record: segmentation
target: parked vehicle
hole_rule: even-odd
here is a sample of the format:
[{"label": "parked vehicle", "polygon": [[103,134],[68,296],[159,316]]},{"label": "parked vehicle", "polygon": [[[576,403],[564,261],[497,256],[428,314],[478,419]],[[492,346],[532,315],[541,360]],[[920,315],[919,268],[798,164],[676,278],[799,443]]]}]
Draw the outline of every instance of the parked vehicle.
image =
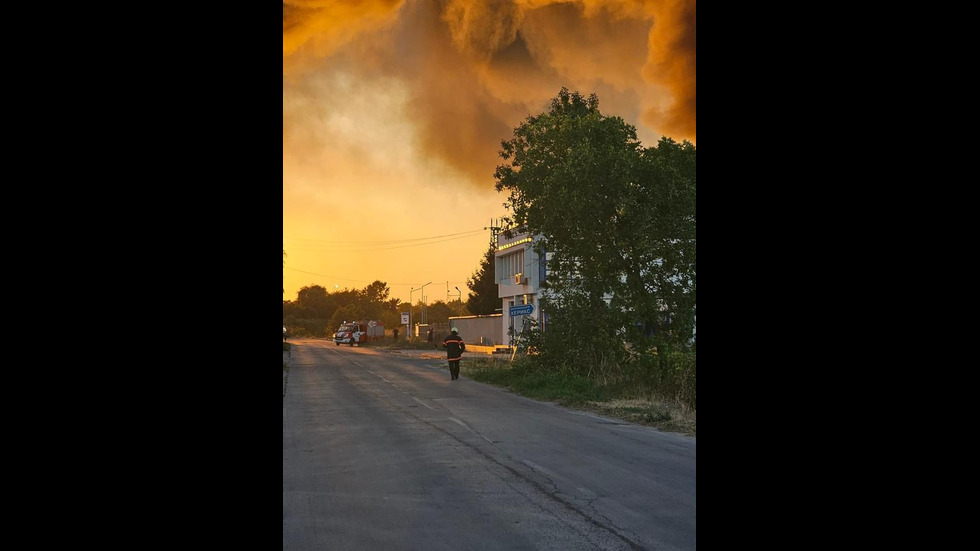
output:
[{"label": "parked vehicle", "polygon": [[335,331],[334,340],[337,346],[344,344],[351,346],[368,342],[374,340],[382,340],[384,337],[384,327],[378,321],[363,321],[345,322]]}]

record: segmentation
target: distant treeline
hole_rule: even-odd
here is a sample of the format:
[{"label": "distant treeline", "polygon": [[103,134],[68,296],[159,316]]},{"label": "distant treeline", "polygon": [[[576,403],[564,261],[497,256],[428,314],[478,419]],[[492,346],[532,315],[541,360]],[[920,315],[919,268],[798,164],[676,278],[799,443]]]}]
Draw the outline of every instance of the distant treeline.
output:
[{"label": "distant treeline", "polygon": [[[327,337],[332,335],[342,322],[357,320],[375,320],[384,325],[388,333],[401,324],[401,312],[410,312],[408,304],[389,297],[390,291],[385,282],[377,281],[362,289],[346,289],[332,293],[322,286],[315,285],[302,288],[297,294],[296,300],[283,301],[283,321],[293,337]],[[466,305],[457,299],[449,302],[439,301],[423,306],[420,300],[412,309],[413,323],[422,321],[423,309],[426,323],[448,323],[449,316],[471,315]]]}]

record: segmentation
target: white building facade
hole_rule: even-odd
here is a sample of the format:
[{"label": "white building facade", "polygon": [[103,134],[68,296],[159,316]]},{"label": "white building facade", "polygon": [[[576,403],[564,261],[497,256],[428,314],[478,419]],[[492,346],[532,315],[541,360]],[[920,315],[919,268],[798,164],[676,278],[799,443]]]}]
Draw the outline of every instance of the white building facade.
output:
[{"label": "white building facade", "polygon": [[535,321],[542,330],[546,324],[546,314],[541,311],[539,301],[541,286],[547,276],[546,262],[534,249],[533,239],[529,234],[514,232],[510,238],[503,233],[498,234],[495,255],[495,275],[498,288],[498,296],[502,305],[502,328],[505,344],[510,345],[524,326],[525,316]]}]

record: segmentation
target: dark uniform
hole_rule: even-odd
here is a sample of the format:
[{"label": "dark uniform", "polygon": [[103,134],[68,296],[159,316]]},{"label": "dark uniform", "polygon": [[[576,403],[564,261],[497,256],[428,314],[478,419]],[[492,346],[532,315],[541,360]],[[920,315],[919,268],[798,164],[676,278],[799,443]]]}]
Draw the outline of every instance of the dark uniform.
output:
[{"label": "dark uniform", "polygon": [[465,345],[456,328],[453,328],[451,334],[444,339],[443,344],[447,351],[447,360],[449,364],[451,375],[451,380],[458,380],[460,371],[460,362],[462,354],[465,350]]}]

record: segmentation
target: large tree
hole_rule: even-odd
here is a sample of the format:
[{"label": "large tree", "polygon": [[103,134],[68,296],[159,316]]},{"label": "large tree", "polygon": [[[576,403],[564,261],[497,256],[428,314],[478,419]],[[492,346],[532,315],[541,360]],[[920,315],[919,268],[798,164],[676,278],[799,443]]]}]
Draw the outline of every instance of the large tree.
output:
[{"label": "large tree", "polygon": [[380,280],[376,280],[358,293],[359,302],[364,316],[369,319],[380,320],[383,314],[388,311],[391,305],[388,301],[388,297],[390,293],[388,285]]},{"label": "large tree", "polygon": [[[686,346],[694,333],[696,312],[696,147],[688,142],[678,143],[668,138],[662,138],[656,147],[642,150],[638,167],[636,181],[622,201],[618,238],[624,250],[618,269],[623,276],[614,290],[621,308],[628,308],[631,303],[653,339],[632,339],[636,344],[663,347],[677,345]],[[643,229],[638,234],[630,228]]]},{"label": "large tree", "polygon": [[482,260],[479,269],[466,281],[471,293],[466,302],[467,309],[474,315],[484,315],[497,313],[502,303],[498,296],[498,287],[495,272],[495,245],[491,243]]},{"label": "large tree", "polygon": [[376,320],[387,328],[397,326],[400,322],[397,298],[389,298],[390,292],[387,283],[379,280],[370,284],[362,290],[348,289],[330,293],[324,287],[317,285],[305,286],[298,292],[296,302],[283,300],[283,318],[293,323],[302,324],[306,334],[312,335],[331,334],[336,328],[335,321]]},{"label": "large tree", "polygon": [[[602,115],[596,95],[586,97],[563,88],[545,113],[527,118],[515,131],[512,139],[502,143],[500,156],[505,162],[495,171],[496,191],[507,193],[512,223],[539,237],[535,247],[549,253],[548,278],[541,306],[553,315],[549,331],[561,338],[562,362],[586,362],[581,367],[592,370],[609,360],[622,360],[622,343],[627,340],[644,348],[652,339],[687,341],[683,334],[692,326],[696,302],[696,148],[690,143],[679,144],[664,138],[656,148],[645,149],[636,137],[636,129],[619,117]],[[682,331],[677,331],[677,320],[684,320]]]},{"label": "large tree", "polygon": [[301,288],[297,294],[297,302],[306,317],[322,319],[329,319],[338,305],[335,297],[331,296],[325,288],[319,285],[312,285]]}]

